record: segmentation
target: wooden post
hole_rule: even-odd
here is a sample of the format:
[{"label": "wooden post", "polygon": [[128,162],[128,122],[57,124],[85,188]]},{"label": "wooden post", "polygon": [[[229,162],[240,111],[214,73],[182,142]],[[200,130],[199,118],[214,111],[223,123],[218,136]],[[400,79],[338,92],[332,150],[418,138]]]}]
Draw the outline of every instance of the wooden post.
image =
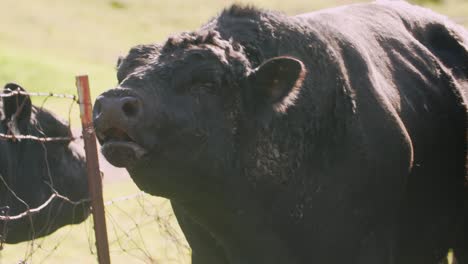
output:
[{"label": "wooden post", "polygon": [[97,151],[96,137],[92,121],[92,106],[90,97],[89,82],[87,74],[80,76],[76,76],[76,84],[78,92],[80,108],[80,113],[82,124],[82,131],[85,149],[88,179],[88,188],[92,201],[91,201],[97,250],[98,260],[99,264],[110,264],[110,259],[108,242],[104,207],[102,191],[102,181],[100,173]]}]

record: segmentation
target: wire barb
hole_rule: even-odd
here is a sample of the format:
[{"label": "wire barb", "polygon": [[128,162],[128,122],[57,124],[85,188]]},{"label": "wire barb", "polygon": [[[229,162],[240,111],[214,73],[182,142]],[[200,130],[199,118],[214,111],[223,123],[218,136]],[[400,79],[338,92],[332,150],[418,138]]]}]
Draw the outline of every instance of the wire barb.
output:
[{"label": "wire barb", "polygon": [[9,140],[20,140],[24,139],[37,141],[42,142],[62,141],[72,141],[83,138],[81,137],[83,136],[73,137],[40,137],[29,135],[22,135],[6,134],[0,133],[0,139]]},{"label": "wire barb", "polygon": [[3,221],[7,221],[18,220],[38,213],[45,208],[56,198],[61,199],[73,205],[79,205],[90,201],[90,199],[82,199],[78,201],[73,201],[66,197],[57,193],[53,193],[44,203],[37,207],[32,209],[29,209],[23,212],[13,216],[5,215],[0,215],[0,220]]},{"label": "wire barb", "polygon": [[18,95],[38,96],[45,97],[49,97],[66,98],[78,102],[76,95],[68,94],[62,94],[50,92],[27,92],[19,90],[17,90],[5,89],[3,93],[0,93],[0,98],[6,97],[10,97]]}]

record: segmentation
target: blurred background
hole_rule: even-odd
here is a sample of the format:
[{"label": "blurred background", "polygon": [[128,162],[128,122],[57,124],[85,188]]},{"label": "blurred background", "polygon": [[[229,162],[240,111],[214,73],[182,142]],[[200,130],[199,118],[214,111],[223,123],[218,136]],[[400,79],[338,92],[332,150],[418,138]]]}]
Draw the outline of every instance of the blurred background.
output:
[{"label": "blurred background", "polygon": [[[145,0],[83,0],[77,1],[55,0],[1,0],[0,21],[0,85],[10,82],[17,82],[30,91],[76,94],[74,77],[78,74],[90,74],[91,94],[95,96],[116,85],[115,68],[117,57],[126,53],[130,47],[139,44],[164,41],[167,36],[178,32],[194,30],[234,1],[227,0],[173,0],[167,1]],[[124,171],[113,168],[101,160],[103,167],[105,200],[109,202],[106,210],[113,263],[189,263],[190,251],[172,215],[169,203],[163,199],[149,197],[139,194],[130,199],[118,198],[127,195],[132,195],[138,191]],[[18,263],[22,261],[29,263],[96,263],[91,220],[81,225],[63,228],[51,236],[34,242],[15,245],[7,245],[0,252],[0,263]],[[303,13],[334,6],[367,1],[335,0],[251,0],[236,2],[253,4],[260,7],[279,10],[291,15]],[[468,0],[416,0],[412,2],[444,14],[466,27],[468,26]],[[44,105],[65,119],[70,119],[74,128],[79,131],[79,118],[78,107],[73,107],[69,116],[70,100],[49,99]],[[44,104],[44,98],[32,98],[36,104]]]}]

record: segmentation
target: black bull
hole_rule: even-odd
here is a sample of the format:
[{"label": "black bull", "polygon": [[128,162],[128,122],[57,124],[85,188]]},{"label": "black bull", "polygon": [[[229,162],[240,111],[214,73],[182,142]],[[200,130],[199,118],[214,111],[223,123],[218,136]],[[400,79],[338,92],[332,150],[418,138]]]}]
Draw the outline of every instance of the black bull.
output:
[{"label": "black bull", "polygon": [[102,94],[96,101],[94,115],[95,128],[105,156],[114,165],[127,168],[136,184],[145,192],[170,198],[176,215],[192,249],[192,263],[438,263],[451,247],[460,263],[468,263],[468,218],[466,178],[467,138],[468,34],[465,29],[430,11],[401,2],[379,2],[370,4],[354,5],[291,17],[250,7],[232,6],[194,32],[175,35],[165,43],[135,46],[118,64],[118,87]]},{"label": "black bull", "polygon": [[[0,194],[0,215],[3,219],[8,216],[20,216],[29,209],[34,209],[46,204],[37,212],[11,220],[0,220],[0,243],[18,243],[48,235],[63,226],[82,222],[89,215],[89,208],[87,185],[87,178],[83,151],[79,149],[77,143],[66,140],[44,142],[28,139],[18,139],[14,140],[2,138],[0,142]],[[0,133],[8,136],[17,135],[28,135],[41,138],[47,137],[70,138],[71,133],[67,124],[61,121],[49,111],[32,105],[28,95],[17,95],[15,96],[3,97],[0,103]],[[5,93],[18,90],[24,92],[25,90],[16,84],[10,83],[5,86]],[[45,204],[54,193],[56,195],[50,203]],[[66,196],[72,203],[64,200],[59,196]]]}]

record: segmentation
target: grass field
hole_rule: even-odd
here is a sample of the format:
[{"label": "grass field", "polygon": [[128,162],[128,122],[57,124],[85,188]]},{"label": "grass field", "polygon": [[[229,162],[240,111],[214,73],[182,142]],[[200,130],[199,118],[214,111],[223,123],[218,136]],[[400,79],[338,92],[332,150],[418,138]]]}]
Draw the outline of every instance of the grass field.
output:
[{"label": "grass field", "polygon": [[[184,263],[189,263],[190,250],[172,214],[168,200],[139,193],[137,188],[130,181],[121,181],[105,185],[105,200],[111,204],[106,205],[106,214],[112,263],[169,263],[173,264]],[[94,245],[94,236],[92,228],[91,216],[86,222],[79,225],[68,226],[61,229],[50,236],[35,240],[34,244],[27,242],[16,245],[5,245],[4,251],[0,251],[0,264],[20,263],[23,259],[28,263],[96,263],[96,251]],[[130,195],[129,199],[125,200],[118,199],[114,201],[111,199],[123,197]],[[133,194],[140,194],[134,198]]]},{"label": "grass field", "polygon": [[[76,1],[54,0],[2,0],[0,14],[0,85],[13,81],[20,83],[30,91],[37,91],[61,93],[75,93],[74,76],[83,73],[89,74],[91,83],[92,95],[96,96],[103,91],[114,86],[116,82],[114,66],[118,55],[125,54],[130,47],[137,44],[163,41],[167,36],[176,32],[193,30],[233,2],[226,0],[207,0],[191,1],[181,0],[161,1],[139,0],[86,0]],[[113,263],[188,263],[189,251],[171,214],[169,203],[163,199],[146,197],[117,203],[107,208],[112,260]],[[41,246],[27,263],[95,263],[96,256],[90,253],[92,246],[91,224],[89,220],[85,224],[63,228],[50,237],[37,241]],[[290,14],[296,14],[336,5],[354,3],[360,1],[342,0],[337,1],[323,0],[308,1],[302,0],[252,0],[239,2],[252,3],[262,7],[277,9]],[[431,3],[428,7],[447,15],[468,27],[468,0],[446,0],[441,4]],[[0,253],[0,264],[15,263],[24,258],[30,244],[24,243],[16,246],[8,245]],[[122,181],[106,185],[104,189],[106,200],[138,192],[132,182]],[[67,119],[70,101],[51,99],[44,105]],[[73,126],[77,126],[78,108],[74,107],[72,113]],[[35,104],[41,104],[44,98],[34,98]],[[167,229],[172,230],[170,234],[166,233]]]}]

